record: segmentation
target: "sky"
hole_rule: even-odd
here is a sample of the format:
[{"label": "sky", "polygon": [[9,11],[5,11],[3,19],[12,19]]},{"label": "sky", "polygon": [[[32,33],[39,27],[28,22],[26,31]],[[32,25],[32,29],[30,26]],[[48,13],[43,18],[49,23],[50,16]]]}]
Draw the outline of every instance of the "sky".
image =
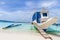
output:
[{"label": "sky", "polygon": [[60,22],[60,0],[0,0],[0,20],[8,20],[12,21],[25,22],[31,22],[32,21],[32,17],[34,13],[34,12],[42,10],[40,9],[44,7],[47,8],[49,11],[49,15],[50,17],[54,17],[54,16],[58,17],[58,22]]}]

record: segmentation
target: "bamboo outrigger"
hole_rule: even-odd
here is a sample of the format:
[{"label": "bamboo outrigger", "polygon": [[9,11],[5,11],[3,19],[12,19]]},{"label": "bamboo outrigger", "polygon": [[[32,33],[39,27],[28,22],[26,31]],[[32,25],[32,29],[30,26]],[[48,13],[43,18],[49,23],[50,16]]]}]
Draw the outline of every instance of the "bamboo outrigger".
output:
[{"label": "bamboo outrigger", "polygon": [[41,35],[46,39],[48,39],[48,38],[52,40],[53,40],[46,32],[45,33],[43,29],[46,29],[51,25],[55,23],[56,23],[57,19],[56,17],[53,18],[51,18],[47,20],[47,21],[42,23],[38,25],[38,23],[37,22],[33,22],[33,25],[35,25]]}]

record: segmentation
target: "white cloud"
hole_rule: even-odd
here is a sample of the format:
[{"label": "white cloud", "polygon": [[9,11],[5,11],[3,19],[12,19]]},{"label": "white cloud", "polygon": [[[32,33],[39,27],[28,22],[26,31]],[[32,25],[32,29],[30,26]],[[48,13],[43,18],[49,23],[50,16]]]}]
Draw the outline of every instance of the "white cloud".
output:
[{"label": "white cloud", "polygon": [[7,4],[4,2],[0,2],[0,4]]},{"label": "white cloud", "polygon": [[39,8],[44,7],[51,8],[57,5],[57,1],[44,1],[39,3],[38,2],[38,7],[41,7]]},{"label": "white cloud", "polygon": [[29,7],[33,6],[33,3],[29,1],[28,1],[24,4],[27,4],[25,5]]},{"label": "white cloud", "polygon": [[30,9],[38,8],[37,7],[37,3],[36,2],[28,1],[26,2],[25,3],[26,7]]},{"label": "white cloud", "polygon": [[27,1],[26,3],[25,1],[26,8],[31,9],[36,8],[37,3],[36,5],[36,3],[31,1]]},{"label": "white cloud", "polygon": [[54,13],[54,16],[58,16],[59,18],[60,14],[60,9],[52,9],[51,11],[50,9],[50,14],[53,15]]},{"label": "white cloud", "polygon": [[[34,11],[23,11],[19,10],[15,12],[14,13],[17,18],[15,19],[19,21],[22,22],[31,22],[32,21],[32,17],[34,13]],[[18,20],[18,19],[19,19],[20,20]]]},{"label": "white cloud", "polygon": [[34,2],[29,1],[25,2],[26,7],[24,8],[27,9],[34,9],[35,7],[35,10],[43,7],[50,8],[54,7],[58,5],[58,1],[56,0],[51,0],[53,1],[47,0],[49,1],[46,1]]},{"label": "white cloud", "polygon": [[19,10],[18,11],[12,12],[0,11],[0,16],[1,14],[0,19],[1,20],[7,20],[14,21],[27,22],[31,22],[32,20],[32,16],[34,13],[34,11],[30,11],[24,10],[26,11]]}]

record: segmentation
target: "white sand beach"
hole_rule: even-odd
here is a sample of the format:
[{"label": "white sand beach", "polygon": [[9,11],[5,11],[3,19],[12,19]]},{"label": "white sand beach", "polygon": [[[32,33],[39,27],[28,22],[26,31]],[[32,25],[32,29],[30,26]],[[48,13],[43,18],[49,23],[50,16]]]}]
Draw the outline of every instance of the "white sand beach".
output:
[{"label": "white sand beach", "polygon": [[[8,31],[4,31],[0,30],[0,40],[51,40],[49,39],[44,39],[39,33],[31,32],[13,32],[9,31],[8,33]],[[60,37],[56,36],[50,35],[53,39],[54,40],[60,40]]]}]

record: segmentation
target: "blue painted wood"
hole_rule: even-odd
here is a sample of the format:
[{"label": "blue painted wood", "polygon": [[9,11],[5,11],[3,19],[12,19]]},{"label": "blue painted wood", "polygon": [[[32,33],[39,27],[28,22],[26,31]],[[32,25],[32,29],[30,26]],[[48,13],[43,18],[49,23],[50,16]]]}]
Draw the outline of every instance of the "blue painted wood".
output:
[{"label": "blue painted wood", "polygon": [[39,22],[40,24],[40,20],[41,16],[40,12],[35,12],[32,18],[32,21],[36,20],[38,24]]}]

